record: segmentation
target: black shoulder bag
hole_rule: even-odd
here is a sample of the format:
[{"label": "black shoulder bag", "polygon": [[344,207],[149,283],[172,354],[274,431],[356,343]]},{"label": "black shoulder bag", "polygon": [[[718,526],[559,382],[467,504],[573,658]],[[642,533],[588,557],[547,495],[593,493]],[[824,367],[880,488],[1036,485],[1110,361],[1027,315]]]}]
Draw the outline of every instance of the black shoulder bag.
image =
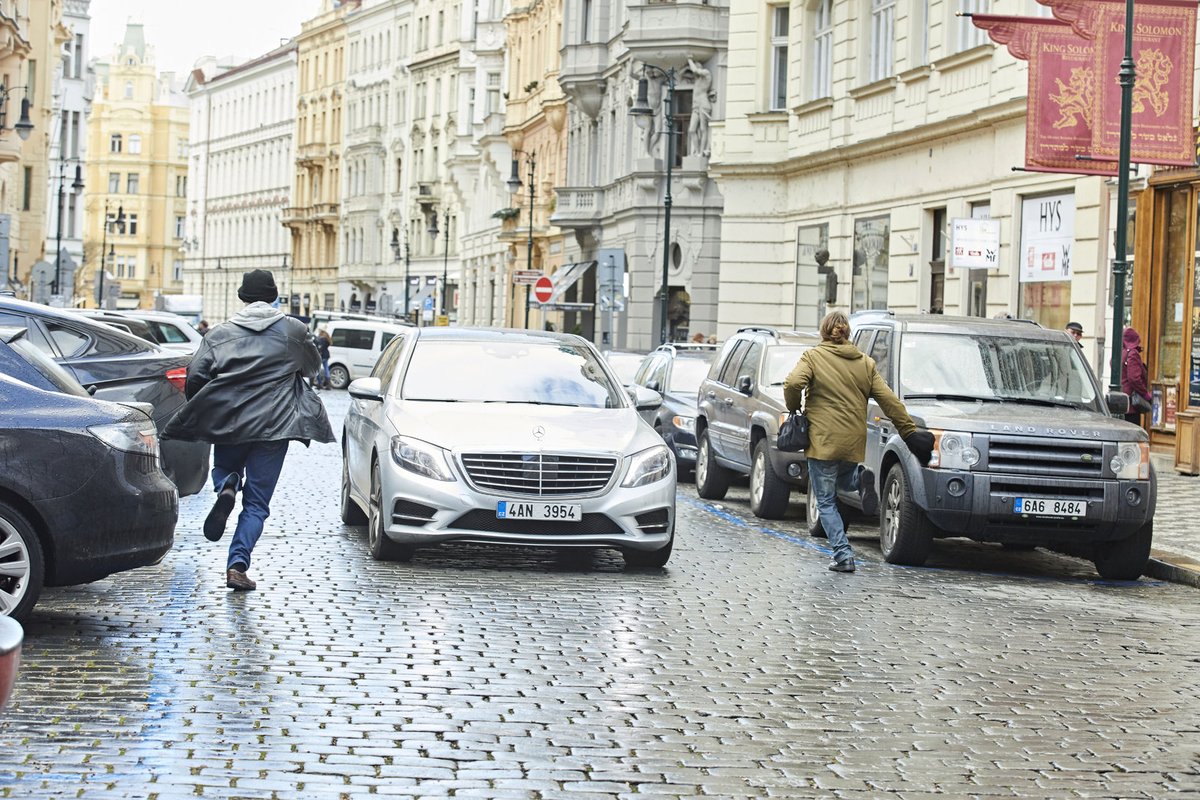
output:
[{"label": "black shoulder bag", "polygon": [[795,452],[806,450],[810,444],[809,421],[803,407],[806,402],[809,389],[805,389],[801,410],[792,410],[781,425],[777,438],[777,449],[784,452]]}]

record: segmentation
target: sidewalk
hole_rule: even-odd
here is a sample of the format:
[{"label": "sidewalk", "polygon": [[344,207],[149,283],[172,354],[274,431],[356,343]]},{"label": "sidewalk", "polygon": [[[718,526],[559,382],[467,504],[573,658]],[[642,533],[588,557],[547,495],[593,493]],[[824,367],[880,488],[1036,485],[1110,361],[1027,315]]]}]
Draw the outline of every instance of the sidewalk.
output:
[{"label": "sidewalk", "polygon": [[1151,562],[1146,571],[1147,576],[1200,587],[1200,476],[1181,475],[1173,468],[1173,457],[1155,454],[1152,458],[1157,475],[1157,503],[1154,521],[1155,525]]}]

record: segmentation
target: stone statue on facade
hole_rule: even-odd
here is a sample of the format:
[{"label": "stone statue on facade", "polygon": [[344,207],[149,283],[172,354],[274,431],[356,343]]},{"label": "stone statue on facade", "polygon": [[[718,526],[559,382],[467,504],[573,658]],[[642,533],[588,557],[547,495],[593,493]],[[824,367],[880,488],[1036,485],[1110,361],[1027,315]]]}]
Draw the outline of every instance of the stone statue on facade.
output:
[{"label": "stone statue on facade", "polygon": [[710,127],[713,109],[717,94],[712,87],[712,73],[690,57],[684,74],[690,75],[693,87],[692,96],[692,107],[688,131],[689,154],[707,157],[711,155],[711,136]]},{"label": "stone statue on facade", "polygon": [[[656,156],[656,152],[663,128],[663,82],[647,76],[647,101],[652,114],[646,122],[644,133],[644,142],[647,156],[652,158]],[[644,67],[639,63],[633,63],[630,69],[630,103],[636,103],[639,79],[644,75]]]}]

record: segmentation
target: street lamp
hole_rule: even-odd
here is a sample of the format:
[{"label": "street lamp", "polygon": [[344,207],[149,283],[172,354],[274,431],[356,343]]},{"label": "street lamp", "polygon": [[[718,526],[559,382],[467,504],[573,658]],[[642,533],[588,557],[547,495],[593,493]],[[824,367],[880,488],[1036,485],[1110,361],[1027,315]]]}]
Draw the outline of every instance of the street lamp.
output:
[{"label": "street lamp", "polygon": [[13,91],[22,90],[26,92],[26,96],[22,98],[18,122],[12,128],[23,142],[28,140],[34,128],[30,118],[30,110],[31,106],[28,96],[28,87],[22,86],[8,88],[0,84],[0,133],[6,129],[7,119],[7,111],[9,96]]},{"label": "street lamp", "polygon": [[[533,238],[534,220],[534,205],[536,189],[536,154],[516,150],[512,161],[511,176],[506,183],[511,193],[515,194],[520,190],[522,183],[519,174],[519,160],[515,156],[524,155],[528,166],[529,186],[529,216],[527,250],[527,271],[532,271]],[[526,288],[525,318],[524,325],[525,329],[529,329],[531,287],[527,283]]]},{"label": "street lamp", "polygon": [[[405,269],[404,274],[404,316],[407,321],[410,313],[410,293],[409,274],[410,254],[407,233],[403,247]],[[399,229],[394,227],[392,232],[391,247],[394,255],[394,259],[397,264],[400,260],[400,256],[402,247],[399,238]]]},{"label": "street lamp", "polygon": [[[440,315],[448,316],[447,303],[448,275],[449,219],[449,212],[447,208],[443,213],[444,215],[444,236],[445,240],[444,249],[444,264],[442,288],[441,309]],[[435,209],[428,231],[435,244],[439,234],[437,219],[437,214]]]},{"label": "street lamp", "polygon": [[1136,69],[1132,54],[1134,37],[1134,0],[1126,0],[1126,11],[1124,45],[1124,54],[1119,73],[1119,82],[1121,89],[1121,105],[1118,174],[1117,219],[1115,235],[1115,258],[1113,262],[1112,273],[1114,283],[1110,375],[1110,391],[1120,392],[1122,388],[1122,359],[1121,346],[1124,322],[1125,282],[1129,264],[1127,250],[1128,204],[1129,196],[1129,176],[1131,157],[1131,139],[1132,98],[1136,75]]},{"label": "street lamp", "polygon": [[650,106],[648,100],[648,79],[644,73],[648,69],[655,71],[665,79],[667,85],[665,122],[667,142],[666,149],[666,181],[664,191],[664,232],[661,301],[660,344],[666,344],[668,339],[669,262],[670,258],[670,220],[673,201],[671,190],[673,162],[675,155],[674,147],[676,132],[674,118],[674,98],[676,75],[674,68],[665,69],[651,64],[644,64],[642,77],[638,81],[637,99],[630,111],[641,128],[653,123],[654,110]]},{"label": "street lamp", "polygon": [[60,291],[62,255],[61,249],[64,206],[64,196],[65,166],[68,161],[76,161],[74,181],[70,185],[77,195],[84,187],[81,172],[81,166],[76,159],[59,159],[59,165],[58,198],[56,236],[56,258],[52,294],[57,295]]},{"label": "street lamp", "polygon": [[110,223],[110,203],[106,200],[104,213],[100,271],[98,283],[98,289],[97,308],[103,308],[106,300],[104,285],[105,276],[107,268],[115,256],[115,246],[108,246],[107,237],[110,225],[116,224],[119,233],[125,233],[125,218],[123,207],[119,205],[116,217]]}]

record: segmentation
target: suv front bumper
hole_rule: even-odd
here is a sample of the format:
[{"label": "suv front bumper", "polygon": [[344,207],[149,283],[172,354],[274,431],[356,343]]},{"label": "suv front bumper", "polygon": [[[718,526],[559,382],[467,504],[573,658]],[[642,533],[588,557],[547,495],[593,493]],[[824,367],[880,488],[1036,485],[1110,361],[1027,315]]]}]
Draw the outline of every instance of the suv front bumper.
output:
[{"label": "suv front bumper", "polygon": [[[1125,539],[1152,519],[1155,505],[1155,487],[1152,481],[1046,478],[1010,474],[978,473],[931,469],[921,469],[925,492],[925,511],[931,522],[951,536],[964,536],[981,541],[1030,544],[1051,543],[1087,543]],[[1079,518],[1023,515],[1013,512],[1017,498],[1036,498],[1058,500],[1083,500],[1086,504],[1086,514]]]}]

